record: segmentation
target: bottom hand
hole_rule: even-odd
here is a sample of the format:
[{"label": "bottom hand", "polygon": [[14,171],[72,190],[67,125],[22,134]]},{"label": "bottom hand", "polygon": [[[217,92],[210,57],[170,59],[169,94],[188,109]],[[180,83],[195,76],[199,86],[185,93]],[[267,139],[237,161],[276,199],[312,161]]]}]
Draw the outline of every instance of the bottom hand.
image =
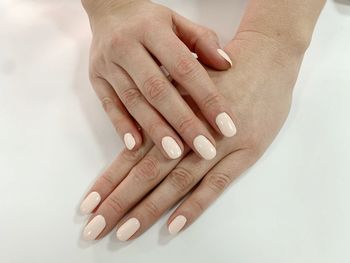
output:
[{"label": "bottom hand", "polygon": [[137,152],[123,151],[114,162],[98,180],[92,188],[81,206],[83,213],[94,212],[84,231],[84,237],[91,240],[101,238],[117,226],[117,237],[123,241],[135,238],[141,234],[153,224],[159,217],[191,191],[194,190],[178,207],[168,220],[169,233],[175,234],[195,221],[203,212],[224,190],[230,183],[249,167],[257,161],[274,139],[287,117],[291,103],[292,91],[304,52],[293,52],[286,47],[278,44],[255,33],[242,33],[229,45],[227,49],[237,62],[236,67],[226,72],[219,72],[208,70],[211,77],[222,93],[231,103],[238,131],[234,138],[216,137],[218,153],[215,159],[209,161],[201,159],[187,148],[185,150],[187,155],[181,160],[166,160],[161,153],[149,140]]}]

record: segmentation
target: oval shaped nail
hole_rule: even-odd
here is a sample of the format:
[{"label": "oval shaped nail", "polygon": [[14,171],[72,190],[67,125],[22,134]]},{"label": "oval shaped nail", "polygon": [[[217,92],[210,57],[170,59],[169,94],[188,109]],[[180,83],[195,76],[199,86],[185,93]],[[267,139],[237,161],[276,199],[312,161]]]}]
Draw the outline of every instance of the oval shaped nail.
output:
[{"label": "oval shaped nail", "polygon": [[181,215],[179,215],[169,224],[168,229],[168,230],[171,235],[174,235],[180,232],[181,230],[185,225],[187,221],[187,218],[185,216]]},{"label": "oval shaped nail", "polygon": [[135,147],[136,143],[135,139],[131,133],[126,133],[124,136],[124,142],[128,150],[132,150]]},{"label": "oval shaped nail", "polygon": [[116,234],[118,239],[121,241],[126,241],[132,237],[137,231],[140,227],[140,223],[138,219],[136,218],[131,218],[128,220],[118,229]]},{"label": "oval shaped nail", "polygon": [[194,147],[197,151],[204,159],[208,160],[212,160],[216,155],[216,149],[212,143],[204,136],[202,135],[200,135],[196,137],[193,142]]},{"label": "oval shaped nail", "polygon": [[218,116],[216,118],[216,123],[222,134],[226,137],[233,137],[236,133],[237,132],[236,127],[233,121],[229,115],[225,112],[218,114]]},{"label": "oval shaped nail", "polygon": [[83,201],[80,206],[80,209],[81,213],[85,214],[89,214],[97,207],[101,200],[101,196],[96,192],[91,192]]},{"label": "oval shaped nail", "polygon": [[172,137],[168,136],[167,136],[163,138],[162,139],[162,146],[164,150],[171,159],[176,159],[180,157],[182,153],[182,151],[180,147],[177,143]]},{"label": "oval shaped nail", "polygon": [[105,228],[106,224],[106,222],[103,216],[101,215],[97,215],[91,220],[85,228],[83,232],[84,239],[89,240],[95,240],[103,230]]}]

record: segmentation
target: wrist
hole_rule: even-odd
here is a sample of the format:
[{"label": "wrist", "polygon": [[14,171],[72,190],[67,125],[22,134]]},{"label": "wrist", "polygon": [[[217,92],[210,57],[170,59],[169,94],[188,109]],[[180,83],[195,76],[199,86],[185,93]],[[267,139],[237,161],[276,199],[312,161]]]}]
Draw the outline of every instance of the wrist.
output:
[{"label": "wrist", "polygon": [[263,41],[269,41],[277,46],[286,49],[299,55],[303,55],[306,51],[310,44],[315,25],[326,0],[316,0],[304,1],[300,0],[290,1],[258,0],[251,0],[248,5],[237,35],[242,36],[254,34]]},{"label": "wrist", "polygon": [[83,6],[90,19],[90,22],[94,21],[97,17],[103,17],[109,14],[111,11],[121,7],[127,4],[134,2],[145,1],[149,1],[147,0],[81,0]]},{"label": "wrist", "polygon": [[[252,74],[264,78],[265,74],[264,75],[265,69],[270,75],[271,71],[278,78],[284,76],[283,82],[289,82],[285,85],[281,85],[281,87],[286,94],[292,94],[295,83],[306,49],[302,48],[292,47],[291,43],[285,44],[284,41],[278,41],[264,34],[257,31],[239,31],[232,41],[224,48],[232,57],[235,61],[236,67],[244,67],[246,72],[255,72]],[[236,74],[234,68],[231,74]],[[267,89],[274,88],[276,87],[264,87]]]}]

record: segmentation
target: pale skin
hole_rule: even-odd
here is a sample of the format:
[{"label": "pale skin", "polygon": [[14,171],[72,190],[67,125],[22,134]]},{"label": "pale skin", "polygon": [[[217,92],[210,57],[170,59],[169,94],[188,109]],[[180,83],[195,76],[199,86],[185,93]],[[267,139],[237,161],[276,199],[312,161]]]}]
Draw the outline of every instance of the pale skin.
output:
[{"label": "pale skin", "polygon": [[103,237],[116,227],[118,238],[123,241],[136,238],[144,232],[169,209],[177,203],[187,194],[192,191],[170,216],[168,222],[169,232],[175,234],[192,224],[219,195],[240,175],[258,160],[275,138],[286,119],[291,105],[293,89],[304,54],[310,42],[315,24],[324,4],[322,0],[298,1],[251,0],[241,25],[233,40],[226,46],[225,51],[233,60],[235,66],[225,71],[218,71],[205,67],[207,73],[217,90],[228,102],[230,112],[234,112],[234,119],[238,134],[231,138],[227,138],[216,132],[191,94],[183,96],[184,100],[201,123],[212,135],[216,142],[217,154],[212,160],[205,160],[192,151],[190,146],[184,146],[181,158],[170,161],[148,135],[144,135],[144,143],[135,151],[124,150],[96,182],[88,193],[98,193],[99,198],[84,211],[92,214],[84,233],[86,239],[98,239]]},{"label": "pale skin", "polygon": [[[191,52],[196,52],[200,60],[218,69],[226,69],[230,68],[230,63],[222,57],[218,51],[219,47],[217,36],[212,31],[191,22],[167,8],[149,1],[139,0],[137,1],[82,1],[89,15],[93,34],[93,40],[91,49],[90,78],[97,94],[120,135],[125,141],[130,150],[136,150],[142,145],[142,137],[137,127],[136,122],[147,132],[155,144],[167,158],[174,159],[181,157],[185,146],[182,140],[203,158],[210,159],[215,157],[215,141],[208,129],[198,118],[183,99],[178,91],[160,68],[160,64],[169,72],[173,79],[182,85],[191,96],[201,110],[206,119],[217,132],[221,132],[217,123],[217,117],[224,113],[232,127],[231,131],[223,132],[225,136],[230,137],[234,136],[233,117],[228,101],[220,94],[204,68]],[[206,140],[209,155],[203,154],[196,146],[195,140],[199,136],[203,136]],[[172,144],[164,144],[164,138],[171,140]]]}]

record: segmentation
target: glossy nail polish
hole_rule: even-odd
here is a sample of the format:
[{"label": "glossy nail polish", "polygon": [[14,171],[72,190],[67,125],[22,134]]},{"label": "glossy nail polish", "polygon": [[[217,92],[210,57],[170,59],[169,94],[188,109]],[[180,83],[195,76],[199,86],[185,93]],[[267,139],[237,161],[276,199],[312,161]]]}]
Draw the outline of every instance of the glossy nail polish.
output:
[{"label": "glossy nail polish", "polygon": [[164,150],[171,159],[176,159],[180,157],[182,153],[182,151],[180,147],[177,143],[172,137],[167,136],[163,138],[162,139],[162,146]]},{"label": "glossy nail polish", "polygon": [[101,196],[96,192],[91,192],[83,201],[80,206],[80,209],[81,213],[85,214],[89,214],[97,207],[101,200]]},{"label": "glossy nail polish", "polygon": [[236,133],[237,132],[236,127],[230,116],[227,113],[223,112],[224,113],[220,113],[216,118],[216,123],[222,134],[226,137],[233,137]]},{"label": "glossy nail polish", "polygon": [[106,222],[103,216],[102,215],[98,215],[94,217],[85,228],[83,234],[84,238],[87,240],[95,240],[103,230],[105,228],[106,224]]},{"label": "glossy nail polish", "polygon": [[121,241],[126,241],[135,234],[140,227],[140,223],[138,219],[134,218],[131,218],[125,222],[117,231],[117,238]]},{"label": "glossy nail polish", "polygon": [[194,139],[193,144],[198,153],[205,159],[208,160],[215,158],[216,154],[216,149],[213,145],[205,136],[201,135],[199,135]]},{"label": "glossy nail polish", "polygon": [[132,150],[135,147],[136,143],[135,139],[131,133],[126,133],[124,136],[124,142],[128,150]]},{"label": "glossy nail polish", "polygon": [[217,49],[217,51],[224,59],[230,63],[231,67],[232,67],[233,64],[232,61],[228,55],[225,51],[221,49]]},{"label": "glossy nail polish", "polygon": [[184,227],[187,221],[186,217],[182,215],[178,215],[170,224],[169,223],[168,230],[171,235],[174,235],[180,232],[183,227]]}]

